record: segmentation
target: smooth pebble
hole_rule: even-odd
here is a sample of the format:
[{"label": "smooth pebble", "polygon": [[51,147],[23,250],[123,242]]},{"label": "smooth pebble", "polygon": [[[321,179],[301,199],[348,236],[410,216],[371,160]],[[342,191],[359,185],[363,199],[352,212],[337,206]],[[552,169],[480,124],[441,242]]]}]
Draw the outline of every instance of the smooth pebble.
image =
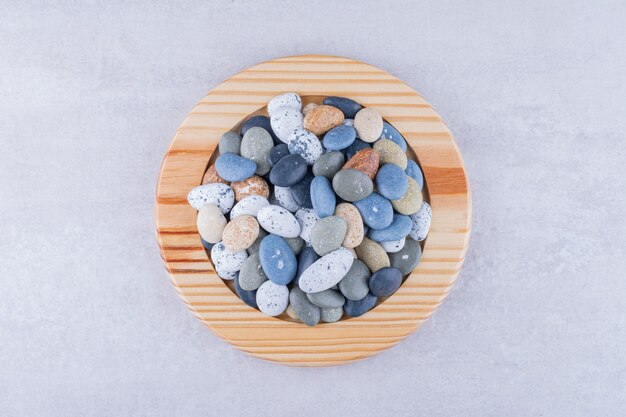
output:
[{"label": "smooth pebble", "polygon": [[239,279],[236,275],[234,278],[234,283],[236,294],[241,298],[244,303],[253,308],[258,308],[256,301],[256,290],[251,291],[245,290],[240,287],[239,283]]},{"label": "smooth pebble", "polygon": [[290,135],[288,139],[288,149],[291,154],[298,154],[305,160],[308,165],[312,165],[321,157],[324,152],[322,144],[316,135],[304,129],[295,129]]},{"label": "smooth pebble", "polygon": [[383,229],[389,226],[393,220],[393,208],[391,202],[379,194],[374,192],[367,197],[358,201],[354,202],[365,224],[372,229]]},{"label": "smooth pebble", "polygon": [[346,160],[348,160],[354,156],[358,151],[365,149],[371,149],[371,145],[361,140],[360,140],[357,135],[357,139],[347,148],[343,150]]},{"label": "smooth pebble", "polygon": [[343,309],[344,308],[340,307],[339,308],[329,309],[321,309],[321,321],[328,323],[333,323],[338,321],[342,318],[343,314]]},{"label": "smooth pebble", "polygon": [[265,129],[272,137],[274,144],[282,143],[275,134],[271,126],[271,122],[269,117],[261,115],[257,115],[252,117],[244,122],[240,130],[240,136],[243,136],[250,128],[255,127],[261,127]]},{"label": "smooth pebble", "polygon": [[265,198],[269,198],[269,187],[266,181],[262,178],[256,175],[254,175],[249,178],[242,181],[231,182],[231,187],[235,194],[235,200],[240,201],[245,198],[252,195],[256,195],[261,196]]},{"label": "smooth pebble", "polygon": [[222,213],[224,214],[229,212],[233,206],[235,201],[235,196],[232,188],[225,184],[219,183],[212,183],[195,187],[189,192],[187,198],[190,205],[198,211],[204,204],[213,204],[217,205]]},{"label": "smooth pebble", "polygon": [[289,295],[289,302],[295,311],[298,318],[304,323],[309,326],[315,326],[320,321],[321,315],[321,309],[310,301],[305,293],[298,287],[294,285]]},{"label": "smooth pebble", "polygon": [[244,215],[248,215],[256,217],[260,209],[269,205],[267,198],[259,195],[251,195],[242,199],[234,206],[230,212],[230,219],[231,221],[240,216]]},{"label": "smooth pebble", "polygon": [[366,148],[359,151],[350,158],[343,167],[342,169],[355,169],[362,172],[367,175],[370,179],[374,180],[375,177],[379,168],[379,156],[377,152],[370,148]]},{"label": "smooth pebble", "polygon": [[367,175],[360,171],[353,169],[341,169],[334,177],[332,183],[335,193],[341,198],[346,201],[352,202],[364,199],[372,194],[373,190],[373,182]]},{"label": "smooth pebble", "polygon": [[240,154],[244,157],[256,162],[256,169],[255,174],[262,176],[268,173],[271,167],[268,157],[274,145],[271,135],[264,129],[260,127],[253,127],[245,133],[241,142],[241,149]]},{"label": "smooth pebble", "polygon": [[359,138],[368,143],[374,142],[381,136],[383,129],[383,120],[381,115],[375,108],[363,108],[354,116],[354,126],[359,136]]},{"label": "smooth pebble", "polygon": [[209,243],[214,244],[218,242],[222,239],[222,233],[227,224],[227,220],[218,207],[214,204],[206,204],[198,210],[197,221],[197,228],[200,235],[203,240]]},{"label": "smooth pebble", "polygon": [[372,274],[369,281],[370,292],[377,297],[387,297],[396,292],[402,283],[402,277],[403,275],[400,270],[394,267],[384,267]]},{"label": "smooth pebble", "polygon": [[332,151],[322,155],[315,163],[313,167],[312,171],[315,176],[323,176],[331,180],[332,180],[336,173],[341,169],[345,162],[345,158],[342,152],[338,151]]},{"label": "smooth pebble", "polygon": [[314,175],[309,170],[302,180],[295,184],[290,187],[290,191],[295,202],[302,207],[307,208],[312,208],[312,202],[310,192],[310,188]]},{"label": "smooth pebble", "polygon": [[294,200],[289,187],[285,187],[275,186],[274,189],[274,196],[278,204],[289,211],[293,213],[299,210],[302,207]]},{"label": "smooth pebble", "polygon": [[231,251],[236,252],[245,250],[253,244],[258,236],[259,232],[259,225],[257,221],[253,216],[247,215],[242,215],[230,221],[223,230],[222,240],[226,248]]},{"label": "smooth pebble", "polygon": [[260,209],[257,215],[257,219],[260,225],[268,232],[286,238],[297,237],[300,233],[300,226],[298,221],[292,213],[280,206],[274,205],[270,205]]},{"label": "smooth pebble", "polygon": [[346,148],[354,142],[356,138],[356,132],[354,128],[349,126],[341,125],[332,129],[325,134],[322,143],[325,149],[332,151],[335,150],[341,150]]},{"label": "smooth pebble", "polygon": [[293,92],[289,92],[276,96],[270,100],[267,106],[267,111],[270,116],[276,113],[282,108],[288,108],[300,111],[302,107],[302,102],[300,97],[297,93]]},{"label": "smooth pebble", "polygon": [[293,252],[284,238],[271,234],[264,238],[261,242],[259,250],[259,257],[262,268],[266,276],[273,282],[280,285],[287,285],[295,278],[298,266],[296,258]]},{"label": "smooth pebble", "polygon": [[407,238],[404,246],[399,252],[388,254],[391,261],[390,266],[392,266],[399,269],[403,275],[409,274],[419,263],[421,255],[421,247],[419,243],[413,239]]},{"label": "smooth pebble", "polygon": [[321,218],[330,216],[334,213],[336,205],[336,197],[330,181],[325,176],[316,176],[311,183],[310,190],[312,206],[317,215]]},{"label": "smooth pebble", "polygon": [[359,110],[363,107],[355,101],[348,98],[335,96],[330,96],[323,99],[323,104],[335,107],[342,111],[344,117],[350,119],[354,119]]},{"label": "smooth pebble", "polygon": [[280,144],[273,147],[268,156],[268,161],[272,167],[282,158],[285,156],[289,155],[289,152],[288,147],[286,143],[280,143]]},{"label": "smooth pebble", "polygon": [[407,167],[405,173],[416,181],[422,191],[424,184],[424,178],[422,170],[416,162],[410,159],[407,162]]},{"label": "smooth pebble", "polygon": [[313,209],[307,208],[301,208],[294,214],[299,224],[300,228],[300,237],[304,240],[307,245],[311,246],[311,232],[313,228],[320,220],[319,216],[315,213]]},{"label": "smooth pebble", "polygon": [[380,244],[387,253],[394,253],[399,251],[404,247],[406,238],[402,238],[402,239],[394,241],[392,241],[380,242]]},{"label": "smooth pebble", "polygon": [[303,124],[303,118],[301,112],[296,109],[285,107],[276,110],[274,114],[270,118],[272,129],[277,137],[284,143],[288,143],[289,137],[294,130],[302,128]]},{"label": "smooth pebble", "polygon": [[407,176],[408,184],[408,189],[404,196],[400,199],[390,201],[394,209],[399,213],[407,215],[411,215],[419,211],[423,201],[422,194],[418,184],[413,178]]},{"label": "smooth pebble", "polygon": [[287,286],[283,285],[278,285],[273,282],[268,280],[261,285],[256,292],[256,301],[260,311],[269,316],[278,316],[284,312],[289,302],[289,290]]},{"label": "smooth pebble", "polygon": [[236,272],[240,270],[245,260],[248,256],[246,251],[236,251],[238,252],[229,251],[225,246],[223,242],[218,242],[211,248],[211,259],[217,271],[228,272]]},{"label": "smooth pebble", "polygon": [[363,298],[368,294],[369,290],[368,282],[370,277],[370,271],[366,264],[361,259],[355,259],[347,274],[345,276],[338,284],[339,289],[346,298],[352,300],[359,300]]},{"label": "smooth pebble", "polygon": [[409,216],[396,213],[394,213],[392,222],[389,226],[383,229],[370,229],[367,236],[374,241],[381,242],[395,241],[406,237],[411,232],[412,222]]},{"label": "smooth pebble", "polygon": [[394,142],[390,140],[385,139],[381,139],[374,143],[373,148],[379,155],[381,165],[388,164],[396,164],[403,170],[407,169],[408,160],[406,155],[402,148]]},{"label": "smooth pebble", "polygon": [[362,218],[357,208],[353,204],[347,203],[339,203],[335,209],[335,215],[344,219],[347,224],[347,232],[341,245],[349,249],[354,248],[360,244],[364,237],[364,227]]},{"label": "smooth pebble", "polygon": [[259,253],[253,253],[243,263],[241,270],[239,272],[238,283],[241,288],[247,291],[253,291],[258,289],[268,278],[263,270],[260,262]]},{"label": "smooth pebble", "polygon": [[425,239],[429,232],[432,216],[432,212],[429,203],[423,202],[418,212],[412,215],[411,214],[412,227],[409,236],[413,239],[417,241],[421,241]]},{"label": "smooth pebble", "polygon": [[224,179],[231,182],[244,180],[254,175],[256,168],[256,163],[249,159],[245,158],[233,153],[220,154],[215,163],[216,170],[219,176]]},{"label": "smooth pebble", "polygon": [[293,185],[301,181],[307,173],[307,163],[300,155],[295,154],[293,155],[288,155],[280,159],[271,169],[269,177],[270,182],[275,186],[288,187]]},{"label": "smooth pebble", "polygon": [[320,256],[323,256],[339,248],[341,245],[345,237],[347,229],[347,222],[342,218],[338,216],[329,216],[316,223],[311,232],[311,245]]},{"label": "smooth pebble", "polygon": [[367,266],[372,273],[382,268],[391,266],[389,256],[379,244],[367,238],[364,238],[363,242],[355,249],[360,260],[362,260]]},{"label": "smooth pebble", "polygon": [[396,200],[402,198],[408,190],[408,178],[406,173],[398,166],[394,164],[386,164],[380,167],[376,175],[375,182],[379,193],[386,198],[390,200]]},{"label": "smooth pebble", "polygon": [[399,145],[404,152],[408,151],[407,150],[407,144],[404,138],[397,129],[388,123],[383,120],[383,130],[380,136],[380,139],[387,139],[392,141]]},{"label": "smooth pebble", "polygon": [[354,260],[350,251],[344,248],[340,248],[322,257],[305,270],[300,277],[298,282],[300,287],[304,292],[311,293],[321,292],[332,287],[341,281],[350,268]]},{"label": "smooth pebble", "polygon": [[241,138],[237,133],[229,131],[223,134],[220,139],[218,147],[220,154],[229,153],[240,154]]},{"label": "smooth pebble", "polygon": [[370,310],[376,305],[378,298],[369,292],[365,297],[360,300],[356,301],[352,300],[347,300],[344,306],[344,310],[346,314],[352,317],[358,317],[364,314]]},{"label": "smooth pebble", "polygon": [[315,305],[321,308],[338,308],[343,306],[345,302],[345,297],[339,292],[332,289],[328,289],[317,293],[313,293],[307,294],[308,299]]},{"label": "smooth pebble", "polygon": [[316,135],[320,136],[327,132],[331,129],[342,124],[344,117],[343,113],[335,107],[326,105],[322,105],[314,108],[309,111],[304,118],[303,124],[304,128]]}]

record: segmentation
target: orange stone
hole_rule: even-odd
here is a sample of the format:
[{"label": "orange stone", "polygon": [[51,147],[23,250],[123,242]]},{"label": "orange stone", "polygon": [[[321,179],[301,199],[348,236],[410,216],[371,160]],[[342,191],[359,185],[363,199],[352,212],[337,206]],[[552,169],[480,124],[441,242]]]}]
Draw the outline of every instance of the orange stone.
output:
[{"label": "orange stone", "polygon": [[205,173],[202,182],[202,184],[218,183],[229,184],[229,182],[219,176],[214,165],[211,165]]},{"label": "orange stone", "polygon": [[380,158],[377,152],[371,148],[367,148],[359,151],[350,158],[345,164],[342,169],[354,169],[362,172],[369,176],[372,181],[375,177],[379,166]]},{"label": "orange stone", "polygon": [[320,105],[308,111],[304,119],[303,124],[305,129],[308,130],[318,136],[320,136],[327,132],[331,129],[340,125],[344,119],[343,113],[335,107],[326,105]]},{"label": "orange stone", "polygon": [[232,182],[231,187],[235,194],[235,199],[237,202],[249,196],[254,195],[262,196],[269,199],[269,187],[267,183],[264,179],[256,175],[242,181]]}]

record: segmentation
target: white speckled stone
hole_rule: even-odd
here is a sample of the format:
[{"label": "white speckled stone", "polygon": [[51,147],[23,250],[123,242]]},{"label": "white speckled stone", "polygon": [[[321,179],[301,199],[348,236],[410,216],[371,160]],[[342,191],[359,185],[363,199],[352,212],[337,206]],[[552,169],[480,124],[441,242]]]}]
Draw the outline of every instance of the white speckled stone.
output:
[{"label": "white speckled stone", "polygon": [[288,108],[300,111],[302,107],[302,102],[300,97],[297,93],[293,92],[289,92],[276,96],[270,100],[267,106],[267,110],[270,117],[276,113],[278,109],[283,108]]},{"label": "white speckled stone", "polygon": [[272,129],[277,137],[284,143],[288,143],[289,137],[294,130],[303,127],[303,117],[300,111],[295,109],[283,107],[276,110],[274,114],[272,115],[270,120]]},{"label": "white speckled stone", "polygon": [[395,253],[399,251],[403,248],[405,244],[406,238],[402,238],[402,239],[396,241],[380,242],[380,244],[385,251],[385,252],[390,253]]},{"label": "white speckled stone", "polygon": [[258,211],[257,218],[259,223],[267,232],[286,238],[293,238],[299,236],[301,229],[298,221],[293,214],[281,206],[269,205]]},{"label": "white speckled stone", "polygon": [[308,165],[312,165],[323,155],[324,151],[322,144],[316,135],[302,128],[303,129],[296,129],[288,136],[288,149],[291,154],[299,154],[306,161]]},{"label": "white speckled stone", "polygon": [[261,312],[269,316],[277,316],[283,313],[286,309],[289,303],[289,290],[287,286],[283,285],[278,285],[268,280],[263,283],[258,289],[256,295],[257,304]]},{"label": "white speckled stone", "polygon": [[311,246],[311,233],[313,228],[320,220],[319,216],[315,213],[313,209],[303,208],[298,210],[295,214],[295,216],[300,226],[300,237],[304,239],[305,243],[309,246]]},{"label": "white speckled stone", "polygon": [[311,293],[315,293],[323,291],[330,288],[339,283],[349,270],[354,260],[351,252],[345,248],[340,248],[322,257],[305,270],[300,277],[298,282],[300,287],[304,292]]},{"label": "white speckled stone", "polygon": [[236,272],[240,270],[245,260],[248,256],[247,252],[245,250],[236,252],[229,251],[225,246],[223,242],[219,242],[212,247],[211,254],[211,259],[213,262],[218,273],[223,272]]},{"label": "white speckled stone", "polygon": [[302,207],[294,200],[289,187],[284,187],[274,186],[274,196],[277,204],[283,207],[289,211],[295,213]]},{"label": "white speckled stone", "polygon": [[260,209],[269,205],[268,201],[265,197],[256,195],[252,195],[243,199],[236,204],[235,205],[230,212],[230,221],[242,215],[250,215],[256,217]]},{"label": "white speckled stone", "polygon": [[409,236],[413,239],[417,241],[421,241],[425,239],[429,232],[432,216],[432,212],[430,207],[428,203],[423,202],[418,212],[410,216],[412,221],[412,228]]},{"label": "white speckled stone", "polygon": [[216,266],[216,271],[218,275],[218,276],[224,280],[232,280],[236,278],[238,273],[237,271],[232,272],[228,271],[224,271],[222,267],[218,268]]},{"label": "white speckled stone", "polygon": [[224,214],[228,212],[233,206],[235,199],[234,191],[228,185],[220,183],[211,183],[209,184],[201,185],[194,188],[188,193],[187,199],[190,205],[198,211],[204,204],[211,203],[217,205]]}]

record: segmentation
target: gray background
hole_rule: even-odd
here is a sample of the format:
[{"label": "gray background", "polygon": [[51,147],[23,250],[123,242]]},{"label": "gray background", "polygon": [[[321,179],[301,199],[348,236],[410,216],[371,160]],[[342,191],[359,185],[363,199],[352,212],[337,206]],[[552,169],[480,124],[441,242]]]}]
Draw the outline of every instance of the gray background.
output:
[{"label": "gray background", "polygon": [[[565,416],[626,415],[626,29],[626,4],[622,1],[408,2],[345,1],[284,2],[262,1],[131,2],[0,2],[0,250],[0,416],[292,416],[296,415]],[[396,347],[361,363],[329,369],[293,369],[266,363],[236,351],[207,330],[180,302],[162,267],[154,237],[153,198],[160,162],[175,130],[192,106],[218,83],[250,65],[275,57],[307,53],[335,54],[359,59],[388,70],[422,93],[446,119],[464,155],[473,193],[473,235],[464,270],[447,300],[421,330]]]}]

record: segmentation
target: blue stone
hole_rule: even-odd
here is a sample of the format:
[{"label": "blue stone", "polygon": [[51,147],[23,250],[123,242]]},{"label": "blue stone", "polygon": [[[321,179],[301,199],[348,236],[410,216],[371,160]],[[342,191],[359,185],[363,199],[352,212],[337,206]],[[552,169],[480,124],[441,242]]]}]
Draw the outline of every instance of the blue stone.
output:
[{"label": "blue stone", "polygon": [[307,163],[302,156],[295,154],[290,154],[280,159],[272,168],[269,175],[269,179],[272,184],[282,187],[289,187],[301,181],[307,173]]},{"label": "blue stone", "polygon": [[298,268],[296,278],[299,279],[303,272],[316,261],[321,257],[315,252],[312,246],[305,246],[300,253],[298,259]]},{"label": "blue stone", "polygon": [[412,226],[412,222],[410,217],[405,215],[395,213],[393,216],[393,220],[389,226],[383,229],[370,229],[368,233],[368,237],[373,240],[379,242],[386,242],[399,240],[405,237],[410,233]]},{"label": "blue stone", "polygon": [[268,162],[269,162],[271,166],[273,166],[282,158],[290,154],[288,148],[287,144],[283,143],[280,144],[275,146],[274,146],[270,152],[270,153],[268,157]]},{"label": "blue stone", "polygon": [[325,134],[322,143],[325,148],[329,150],[340,150],[344,149],[348,147],[355,141],[356,137],[356,131],[353,127],[344,125],[340,125],[332,129]]},{"label": "blue stone", "polygon": [[210,252],[214,244],[210,243],[201,238],[201,242],[203,246],[206,250]]},{"label": "blue stone", "polygon": [[368,311],[372,309],[375,305],[377,301],[377,297],[371,293],[368,293],[363,299],[356,301],[347,299],[344,305],[344,310],[346,314],[352,317],[358,317],[364,314]]},{"label": "blue stone", "polygon": [[298,266],[295,255],[285,239],[274,234],[270,234],[264,238],[261,242],[259,250],[259,256],[262,269],[266,276],[273,282],[278,285],[286,285],[294,279],[297,271]]},{"label": "blue stone", "polygon": [[407,167],[405,171],[407,175],[411,177],[419,184],[420,190],[423,189],[424,182],[424,178],[422,170],[416,162],[410,159],[408,159]]},{"label": "blue stone", "polygon": [[307,208],[313,208],[312,203],[310,191],[311,184],[314,177],[311,171],[309,170],[304,177],[304,178],[294,185],[290,187],[290,191],[293,198],[296,203],[302,207]]},{"label": "blue stone", "polygon": [[239,274],[237,271],[234,281],[233,279],[236,293],[241,299],[244,303],[254,308],[258,308],[256,300],[256,290],[244,290],[240,287],[239,282]]},{"label": "blue stone", "polygon": [[402,283],[402,274],[399,269],[392,267],[384,267],[375,272],[370,278],[369,283],[370,292],[377,297],[386,297],[391,295],[396,292]]},{"label": "blue stone", "polygon": [[256,163],[250,159],[242,157],[233,153],[224,153],[217,158],[215,165],[216,170],[219,176],[227,181],[234,182],[244,180],[253,176],[256,170]]},{"label": "blue stone", "polygon": [[385,229],[392,223],[393,217],[393,208],[389,200],[377,193],[375,191],[367,197],[353,203],[359,211],[363,219],[364,223],[372,229]]},{"label": "blue stone", "polygon": [[380,167],[375,178],[375,182],[379,193],[389,200],[397,200],[403,197],[406,193],[408,189],[408,185],[407,174],[397,164],[386,164]]},{"label": "blue stone", "polygon": [[362,149],[371,148],[371,145],[359,139],[356,139],[352,144],[345,149],[343,150],[345,157],[346,161],[350,159],[355,154]]},{"label": "blue stone", "polygon": [[317,215],[321,218],[327,217],[334,214],[336,203],[336,197],[330,181],[325,176],[315,176],[311,183],[310,190],[312,206]]},{"label": "blue stone", "polygon": [[323,104],[333,106],[337,108],[342,111],[345,117],[349,119],[354,119],[356,114],[362,107],[360,104],[353,100],[343,97],[334,96],[330,96],[323,100]]},{"label": "blue stone", "polygon": [[403,152],[407,152],[407,146],[406,142],[404,138],[397,129],[388,123],[383,121],[383,130],[381,135],[379,139],[387,139],[392,141],[399,145],[402,148]]},{"label": "blue stone", "polygon": [[274,133],[271,127],[270,118],[266,116],[258,115],[246,120],[240,129],[240,136],[243,137],[247,130],[253,127],[260,127],[266,130],[272,137],[274,144],[277,145],[283,143]]}]

